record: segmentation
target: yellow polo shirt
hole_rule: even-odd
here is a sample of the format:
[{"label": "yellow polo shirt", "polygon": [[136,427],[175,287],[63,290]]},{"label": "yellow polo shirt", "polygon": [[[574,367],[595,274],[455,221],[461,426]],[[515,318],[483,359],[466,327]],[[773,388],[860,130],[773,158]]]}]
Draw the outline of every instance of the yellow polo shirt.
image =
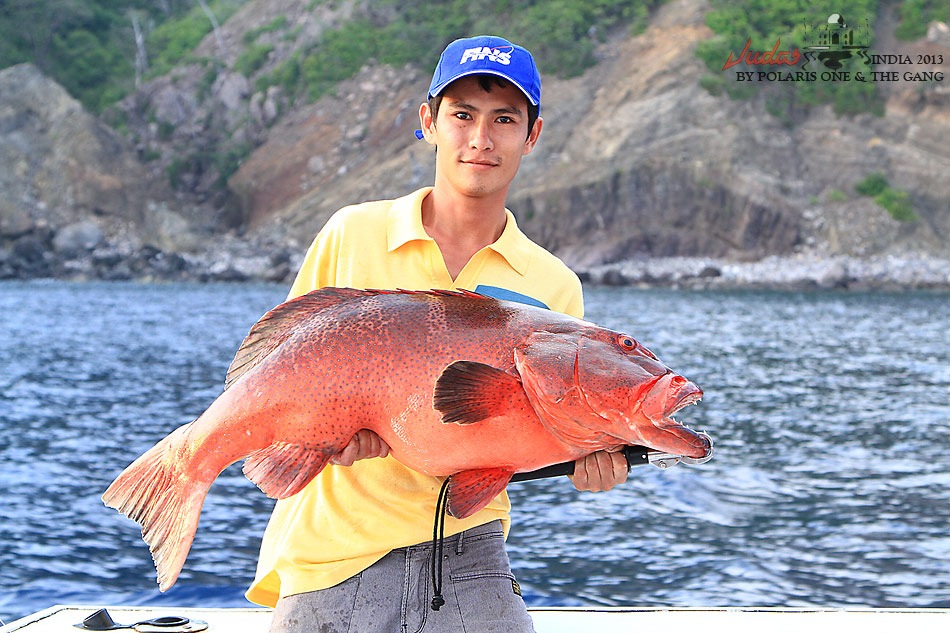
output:
[{"label": "yellow polo shirt", "polygon": [[[477,252],[452,282],[436,242],[426,234],[422,222],[421,204],[432,188],[424,188],[402,198],[347,207],[338,211],[318,234],[308,252],[290,292],[291,298],[324,286],[415,290],[438,289],[465,289],[500,298],[542,306],[580,318],[584,313],[579,279],[561,261],[528,239],[518,228],[512,214],[506,210],[507,224],[499,240]],[[326,588],[342,582],[375,563],[395,548],[419,544],[431,539],[440,479],[420,474],[390,457],[361,460],[349,467],[328,465],[305,489],[292,497],[277,502],[263,538],[256,576],[246,595],[252,602],[273,607],[280,597]],[[510,524],[508,495],[503,492],[481,511],[461,521],[447,516],[445,530],[447,536],[500,518],[506,533]]]}]

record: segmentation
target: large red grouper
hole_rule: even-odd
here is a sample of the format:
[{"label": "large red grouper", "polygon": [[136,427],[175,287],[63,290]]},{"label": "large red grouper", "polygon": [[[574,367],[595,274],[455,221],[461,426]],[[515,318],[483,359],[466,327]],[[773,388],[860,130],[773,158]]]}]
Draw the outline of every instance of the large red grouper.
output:
[{"label": "large red grouper", "polygon": [[465,292],[434,291],[418,292],[323,288],[279,305],[254,324],[231,364],[223,393],[194,421],[175,430],[126,468],[103,494],[104,502],[142,525],[142,534],[152,553],[162,592],[175,584],[193,540],[202,504],[213,481],[228,465],[245,458],[244,474],[271,498],[286,498],[302,490],[360,429],[372,429],[386,441],[394,457],[412,469],[436,477],[450,476],[447,506],[449,514],[462,519],[485,507],[509,482],[513,474],[579,458],[598,450],[638,444],[676,455],[702,459],[712,451],[708,436],[692,431],[669,416],[702,397],[700,388],[673,372],[633,338],[556,312]]}]

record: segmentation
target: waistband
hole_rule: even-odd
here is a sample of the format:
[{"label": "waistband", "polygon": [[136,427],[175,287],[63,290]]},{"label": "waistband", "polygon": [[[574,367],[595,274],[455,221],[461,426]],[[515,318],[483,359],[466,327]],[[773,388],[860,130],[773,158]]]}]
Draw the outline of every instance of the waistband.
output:
[{"label": "waistband", "polygon": [[[473,527],[451,536],[445,537],[443,541],[445,546],[457,549],[461,546],[464,541],[489,536],[499,536],[503,537],[503,528],[500,520],[496,519],[487,523]],[[431,540],[420,544],[395,549],[393,552],[407,552],[411,553],[420,552],[429,552],[433,547]]]}]

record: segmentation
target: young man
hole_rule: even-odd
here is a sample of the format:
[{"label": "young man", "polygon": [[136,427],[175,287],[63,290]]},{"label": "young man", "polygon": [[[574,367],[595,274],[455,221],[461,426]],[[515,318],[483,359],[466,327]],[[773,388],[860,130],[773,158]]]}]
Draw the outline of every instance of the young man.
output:
[{"label": "young man", "polygon": [[[529,52],[498,37],[482,36],[452,42],[442,54],[429,89],[429,100],[420,106],[421,137],[436,148],[435,184],[396,200],[365,203],[339,210],[317,235],[293,284],[291,298],[324,286],[418,289],[465,289],[500,298],[531,303],[580,317],[583,311],[580,281],[564,264],[522,234],[504,203],[522,158],[533,150],[541,132],[539,74]],[[503,492],[488,507],[463,521],[446,517],[443,568],[445,606],[432,610],[431,543],[440,480],[408,469],[388,455],[388,446],[375,434],[364,429],[303,492],[277,503],[263,540],[256,578],[247,594],[251,601],[276,607],[271,632],[338,631],[532,631],[532,624],[509,566],[503,543],[510,523],[508,496]],[[578,461],[572,481],[579,490],[606,490],[627,478],[623,455],[600,452]]]}]

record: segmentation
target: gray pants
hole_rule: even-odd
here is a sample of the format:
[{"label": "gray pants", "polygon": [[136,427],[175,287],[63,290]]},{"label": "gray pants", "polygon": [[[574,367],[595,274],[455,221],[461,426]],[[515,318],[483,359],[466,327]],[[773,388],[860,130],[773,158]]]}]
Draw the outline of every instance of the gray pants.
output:
[{"label": "gray pants", "polygon": [[428,632],[509,633],[534,632],[533,625],[510,568],[500,523],[496,521],[445,539],[444,547],[442,593],[446,602],[437,612],[431,609],[432,583],[430,575],[432,548],[430,543],[394,550],[370,568],[332,588],[285,597],[278,600],[269,633],[407,633]]}]

